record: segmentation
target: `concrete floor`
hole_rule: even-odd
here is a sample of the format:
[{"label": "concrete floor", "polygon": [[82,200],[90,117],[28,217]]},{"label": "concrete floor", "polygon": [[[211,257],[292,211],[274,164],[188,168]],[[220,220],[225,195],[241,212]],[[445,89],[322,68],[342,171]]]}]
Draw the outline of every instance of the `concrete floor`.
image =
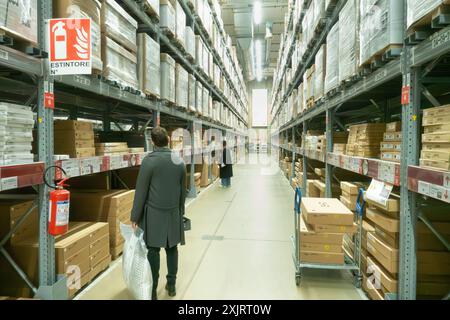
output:
[{"label": "concrete floor", "polygon": [[[257,155],[251,155],[250,160],[245,164],[236,165],[231,189],[222,189],[217,182],[201,194],[197,200],[189,203],[187,214],[192,221],[192,230],[186,234],[187,245],[179,248],[180,257],[176,299],[289,299],[348,299],[355,300],[363,298],[362,292],[353,286],[350,274],[346,272],[321,270],[305,270],[301,288],[295,285],[295,271],[292,259],[292,246],[289,238],[294,228],[292,211],[293,203],[293,192],[287,181],[279,171],[275,174],[265,166],[257,163]],[[131,299],[123,282],[122,277],[121,258],[112,264],[109,270],[84,290],[76,299]],[[158,299],[168,299],[164,286],[166,272],[165,257],[162,253]]]}]

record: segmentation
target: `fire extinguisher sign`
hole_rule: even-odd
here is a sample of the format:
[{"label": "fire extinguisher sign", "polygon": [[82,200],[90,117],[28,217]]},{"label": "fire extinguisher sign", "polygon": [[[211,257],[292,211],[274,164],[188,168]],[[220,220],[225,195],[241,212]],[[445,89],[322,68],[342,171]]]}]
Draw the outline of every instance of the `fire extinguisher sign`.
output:
[{"label": "fire extinguisher sign", "polygon": [[49,19],[48,27],[49,61],[50,75],[64,75],[87,74],[91,74],[92,69],[91,56],[92,52],[91,37],[91,20],[88,18],[74,19],[76,18],[69,18],[65,19]]}]

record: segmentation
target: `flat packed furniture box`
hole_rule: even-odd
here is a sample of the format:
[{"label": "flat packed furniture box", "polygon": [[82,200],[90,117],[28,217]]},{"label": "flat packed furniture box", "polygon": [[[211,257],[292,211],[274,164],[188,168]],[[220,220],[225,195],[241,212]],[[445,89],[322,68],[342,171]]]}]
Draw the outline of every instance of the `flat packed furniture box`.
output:
[{"label": "flat packed furniture box", "polygon": [[96,151],[96,155],[99,156],[106,156],[113,155],[128,154],[129,150],[128,145],[126,142],[109,142],[105,143],[96,143],[95,145]]},{"label": "flat packed furniture box", "polygon": [[160,64],[161,84],[161,99],[165,100],[172,103],[175,103],[175,64],[175,60],[167,54],[161,54],[160,56],[161,66]]},{"label": "flat packed furniture box", "polygon": [[38,40],[38,26],[37,13],[38,1],[22,1],[0,0],[0,33],[5,32],[11,35],[15,38],[23,39],[31,44],[37,44]]},{"label": "flat packed furniture box", "polygon": [[359,65],[359,34],[360,0],[348,0],[339,15],[339,84],[347,80],[356,75]]},{"label": "flat packed furniture box", "polygon": [[424,25],[430,26],[432,18],[434,17],[433,14],[440,13],[439,8],[444,8],[443,4],[449,4],[449,0],[407,0],[407,28],[412,29],[417,26],[418,27]]},{"label": "flat packed furniture box", "polygon": [[160,45],[145,33],[138,33],[138,67],[140,90],[145,93],[160,98],[160,87],[161,83],[160,76]]},{"label": "flat packed furniture box", "polygon": [[90,122],[67,120],[56,120],[54,123],[54,138],[55,154],[66,154],[73,158],[91,157],[95,156],[95,150],[94,137],[93,124]]},{"label": "flat packed furniture box", "polygon": [[101,15],[101,2],[96,0],[53,0],[53,18],[91,18],[91,34],[92,56],[92,67],[94,71],[103,71],[103,64],[101,54],[101,25],[100,21]]},{"label": "flat packed furniture box", "polygon": [[115,0],[103,0],[101,11],[101,19],[102,33],[133,53],[137,52],[136,34],[137,30],[137,23]]},{"label": "flat packed furniture box", "polygon": [[[0,239],[6,236],[24,214],[33,207],[33,201],[13,200],[0,200]],[[36,206],[17,230],[15,230],[7,244],[14,244],[29,238],[37,239],[38,235],[38,227],[39,219],[38,210]]]},{"label": "flat packed furniture box", "polygon": [[189,100],[188,97],[188,84],[189,80],[188,73],[180,64],[176,64],[175,67],[175,102],[178,107],[183,107],[181,108],[187,109]]}]

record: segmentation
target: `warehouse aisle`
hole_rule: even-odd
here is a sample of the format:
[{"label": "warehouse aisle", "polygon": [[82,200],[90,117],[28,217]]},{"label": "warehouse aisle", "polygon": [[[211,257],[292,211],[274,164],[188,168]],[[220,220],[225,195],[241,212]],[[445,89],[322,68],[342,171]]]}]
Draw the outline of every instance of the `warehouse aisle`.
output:
[{"label": "warehouse aisle", "polygon": [[[294,279],[294,269],[291,256],[292,246],[289,238],[293,231],[293,222],[292,211],[293,193],[286,179],[279,173],[272,175],[260,174],[265,167],[257,164],[236,165],[232,189],[222,189],[217,183],[201,194],[198,200],[191,203],[188,208],[188,215],[192,220],[192,230],[186,234],[187,245],[180,248],[180,265],[176,299],[361,299],[360,291],[354,288],[349,274],[338,271],[307,270],[301,288],[296,287]],[[83,299],[130,299],[122,279],[121,263],[119,259],[112,266],[107,274],[103,275],[82,293],[78,298]],[[161,300],[168,298],[164,289],[166,269],[163,254],[158,296]],[[257,162],[254,154],[251,162]]]}]

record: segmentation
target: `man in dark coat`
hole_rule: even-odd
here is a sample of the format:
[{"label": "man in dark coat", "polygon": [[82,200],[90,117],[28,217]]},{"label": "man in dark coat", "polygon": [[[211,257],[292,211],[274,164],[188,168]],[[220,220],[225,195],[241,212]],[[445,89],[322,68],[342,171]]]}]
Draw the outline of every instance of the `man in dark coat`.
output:
[{"label": "man in dark coat", "polygon": [[167,255],[168,274],[166,288],[170,296],[176,296],[175,286],[178,267],[178,257],[177,244],[185,245],[183,217],[185,212],[186,184],[186,167],[182,159],[173,153],[168,147],[169,138],[166,130],[160,127],[152,129],[151,138],[155,148],[142,162],[137,181],[134,202],[131,217],[132,225],[135,230],[138,226],[144,231],[144,239],[148,248],[148,259],[152,270],[153,284],[152,297],[156,300],[156,294],[158,283],[160,264],[160,248],[165,248]]},{"label": "man in dark coat", "polygon": [[220,175],[222,187],[226,188],[230,188],[231,186],[231,179],[233,176],[233,169],[231,151],[227,148],[227,144],[226,141],[223,141],[223,150],[221,163],[220,170]]}]

